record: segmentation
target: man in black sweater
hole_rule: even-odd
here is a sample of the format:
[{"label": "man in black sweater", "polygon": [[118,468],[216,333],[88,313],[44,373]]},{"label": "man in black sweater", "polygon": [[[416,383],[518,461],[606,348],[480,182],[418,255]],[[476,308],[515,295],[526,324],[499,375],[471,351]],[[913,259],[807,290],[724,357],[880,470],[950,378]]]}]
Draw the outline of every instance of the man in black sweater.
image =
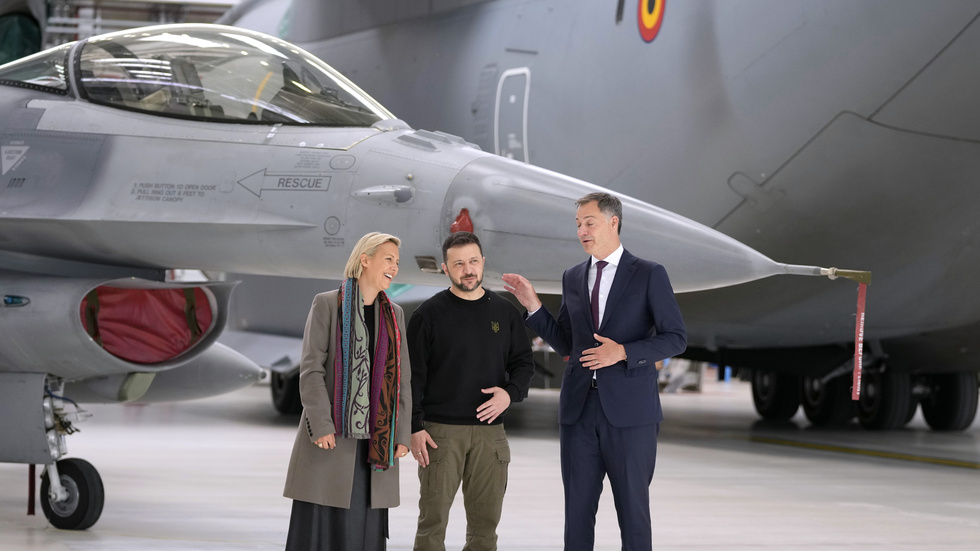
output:
[{"label": "man in black sweater", "polygon": [[525,399],[533,372],[533,359],[522,316],[509,301],[482,287],[485,258],[478,238],[470,232],[456,232],[444,242],[442,268],[452,282],[452,287],[433,296],[417,308],[410,319],[407,331],[412,370],[413,407],[411,449],[419,465],[420,491],[418,527],[414,547],[415,551],[443,551],[450,509],[461,481],[467,520],[465,551],[495,550],[510,457],[502,416],[510,404]]}]

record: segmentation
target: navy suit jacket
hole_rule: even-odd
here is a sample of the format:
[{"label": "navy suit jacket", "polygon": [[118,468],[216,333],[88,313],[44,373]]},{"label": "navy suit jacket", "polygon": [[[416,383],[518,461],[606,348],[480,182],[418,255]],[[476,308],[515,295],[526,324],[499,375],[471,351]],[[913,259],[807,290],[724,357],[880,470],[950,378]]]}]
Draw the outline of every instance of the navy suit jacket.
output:
[{"label": "navy suit jacket", "polygon": [[[565,271],[562,281],[562,303],[557,320],[543,307],[526,318],[526,323],[562,356],[569,356],[562,382],[559,410],[559,423],[574,424],[580,416],[595,372],[600,400],[604,414],[613,426],[626,427],[660,422],[663,418],[658,389],[656,362],[682,353],[686,348],[686,329],[665,269],[659,264],[639,258],[624,250],[610,290],[600,327],[596,330],[592,320],[588,280],[590,259]],[[583,350],[599,346],[593,332],[625,346],[627,360],[593,372],[580,363]]]}]

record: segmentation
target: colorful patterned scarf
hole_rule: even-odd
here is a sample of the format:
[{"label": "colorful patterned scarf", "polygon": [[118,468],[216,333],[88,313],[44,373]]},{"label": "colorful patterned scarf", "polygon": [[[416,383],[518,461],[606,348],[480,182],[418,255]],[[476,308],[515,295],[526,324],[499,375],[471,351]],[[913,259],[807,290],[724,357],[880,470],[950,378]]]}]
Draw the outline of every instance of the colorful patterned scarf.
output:
[{"label": "colorful patterned scarf", "polygon": [[334,417],[337,436],[358,439],[370,439],[368,460],[376,470],[384,470],[394,464],[394,445],[400,384],[400,333],[391,303],[383,290],[378,296],[380,312],[373,366],[368,351],[369,337],[364,319],[363,299],[354,279],[345,279],[341,286],[338,299],[339,321],[336,336],[337,352],[335,362]]}]

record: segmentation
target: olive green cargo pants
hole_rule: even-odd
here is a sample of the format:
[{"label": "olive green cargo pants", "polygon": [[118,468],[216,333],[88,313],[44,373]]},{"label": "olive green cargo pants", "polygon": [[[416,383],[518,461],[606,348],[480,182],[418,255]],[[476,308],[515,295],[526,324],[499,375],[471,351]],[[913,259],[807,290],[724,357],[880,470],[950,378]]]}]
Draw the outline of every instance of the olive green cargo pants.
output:
[{"label": "olive green cargo pants", "polygon": [[463,551],[490,551],[498,549],[496,529],[500,519],[504,494],[506,489],[510,451],[503,425],[451,425],[426,422],[425,429],[439,448],[429,448],[429,466],[419,468],[420,490],[418,527],[414,547],[415,551],[443,551],[450,510],[461,483],[467,522],[466,541]]}]

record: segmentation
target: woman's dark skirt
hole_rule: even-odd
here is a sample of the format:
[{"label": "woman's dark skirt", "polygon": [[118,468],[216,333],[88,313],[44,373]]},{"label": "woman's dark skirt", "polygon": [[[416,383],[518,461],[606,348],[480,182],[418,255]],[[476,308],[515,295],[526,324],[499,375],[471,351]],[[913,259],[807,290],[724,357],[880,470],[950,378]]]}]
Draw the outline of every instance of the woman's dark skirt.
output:
[{"label": "woman's dark skirt", "polygon": [[336,508],[294,500],[285,549],[291,551],[385,551],[388,534],[388,509],[370,509],[370,465],[367,460],[368,440],[358,440],[350,509]]}]

